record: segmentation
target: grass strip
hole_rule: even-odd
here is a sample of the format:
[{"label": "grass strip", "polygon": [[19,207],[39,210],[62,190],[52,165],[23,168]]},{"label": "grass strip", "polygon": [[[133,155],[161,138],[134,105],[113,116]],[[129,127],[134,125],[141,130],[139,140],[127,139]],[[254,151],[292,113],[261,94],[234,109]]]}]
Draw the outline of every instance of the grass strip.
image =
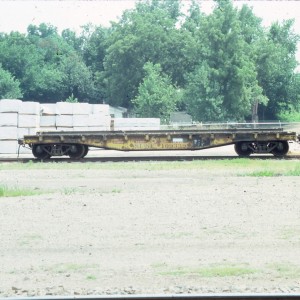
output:
[{"label": "grass strip", "polygon": [[169,161],[161,162],[154,161],[150,162],[122,162],[94,163],[90,162],[86,163],[69,163],[65,162],[59,163],[55,162],[51,163],[34,163],[32,162],[26,163],[0,164],[0,171],[5,170],[79,170],[83,171],[94,170],[114,170],[157,171],[187,170],[224,171],[228,172],[232,175],[240,176],[263,177],[290,176],[300,176],[300,161],[290,160],[264,160],[252,158],[232,158],[234,159],[211,160],[179,161],[167,162]]},{"label": "grass strip", "polygon": [[223,277],[240,276],[253,274],[259,272],[252,268],[247,265],[243,265],[227,264],[223,265],[213,264],[215,265],[206,266],[199,268],[195,269],[193,268],[179,267],[172,270],[168,270],[159,272],[160,275],[175,276],[183,276],[196,275],[196,276],[209,278],[216,277]]},{"label": "grass strip", "polygon": [[0,197],[13,197],[26,196],[39,195],[43,193],[39,190],[35,190],[31,189],[12,187],[9,187],[5,185],[1,185],[0,188]]}]

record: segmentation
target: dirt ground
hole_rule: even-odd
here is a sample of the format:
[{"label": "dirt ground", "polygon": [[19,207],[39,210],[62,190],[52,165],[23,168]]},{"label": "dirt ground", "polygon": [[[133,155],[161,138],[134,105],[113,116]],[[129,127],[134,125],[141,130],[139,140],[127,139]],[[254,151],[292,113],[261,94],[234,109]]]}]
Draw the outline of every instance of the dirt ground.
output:
[{"label": "dirt ground", "polygon": [[231,292],[300,292],[300,177],[240,177],[231,169],[163,168],[138,167],[138,163],[130,162],[123,168],[117,167],[94,169],[83,166],[76,169],[66,168],[36,169],[32,168],[16,170],[0,169],[0,181],[2,185],[24,187],[44,192],[40,195],[0,198],[0,230],[1,236],[0,259],[0,296],[30,295],[117,294]]}]

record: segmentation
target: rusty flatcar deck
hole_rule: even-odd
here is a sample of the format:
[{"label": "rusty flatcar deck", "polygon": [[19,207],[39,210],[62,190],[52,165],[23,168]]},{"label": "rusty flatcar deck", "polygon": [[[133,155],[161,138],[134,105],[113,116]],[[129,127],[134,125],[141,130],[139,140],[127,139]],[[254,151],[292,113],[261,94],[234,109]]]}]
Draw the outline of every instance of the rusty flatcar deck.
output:
[{"label": "rusty flatcar deck", "polygon": [[58,156],[67,155],[74,159],[84,157],[87,153],[89,147],[94,147],[124,151],[183,150],[196,150],[205,149],[227,145],[234,144],[236,152],[242,156],[248,156],[252,153],[271,153],[277,156],[284,156],[288,151],[288,141],[297,141],[298,137],[296,132],[283,131],[282,129],[247,129],[205,130],[194,129],[190,130],[168,130],[146,131],[116,131],[66,132],[62,131],[44,132],[39,132],[35,135],[27,135],[22,139],[19,140],[19,144],[28,145],[32,148],[33,155],[38,158],[48,158],[51,156]]}]

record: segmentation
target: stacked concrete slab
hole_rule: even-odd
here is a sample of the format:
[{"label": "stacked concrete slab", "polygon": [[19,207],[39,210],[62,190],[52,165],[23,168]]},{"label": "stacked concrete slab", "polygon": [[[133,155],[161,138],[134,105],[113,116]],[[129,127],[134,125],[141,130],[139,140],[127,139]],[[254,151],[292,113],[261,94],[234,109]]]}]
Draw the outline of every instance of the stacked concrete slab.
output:
[{"label": "stacked concrete slab", "polygon": [[91,108],[89,118],[87,123],[90,131],[107,131],[111,129],[111,119],[110,114],[109,105],[105,104],[94,104],[89,107]]},{"label": "stacked concrete slab", "polygon": [[[20,107],[19,105],[18,122],[18,138],[22,138],[24,135],[31,134],[36,134],[38,127],[39,129],[40,121],[40,103],[36,102],[26,101],[28,102],[21,102]],[[30,149],[22,147],[20,147],[19,150],[21,154],[24,153],[30,153],[31,151]]]},{"label": "stacked concrete slab", "polygon": [[38,131],[86,131],[133,130],[157,130],[160,126],[160,120],[149,118],[116,118],[112,120],[110,114],[110,106],[106,104],[70,103],[62,102],[45,104],[41,104],[36,102],[23,101],[16,99],[4,99],[0,101],[0,154],[8,153],[15,154],[20,150],[20,153],[30,153],[31,151],[22,147],[19,150],[17,139],[29,134],[34,134]]},{"label": "stacked concrete slab", "polygon": [[[35,102],[23,102],[17,99],[2,99],[0,102],[0,153],[17,153],[18,149],[17,139],[29,134],[35,134],[36,130],[39,126],[40,118],[39,111],[40,113],[40,104]],[[27,153],[30,151],[25,148],[20,148],[20,153]]]},{"label": "stacked concrete slab", "polygon": [[51,103],[47,104],[41,104],[40,115],[40,124],[39,126],[41,131],[55,131],[56,129],[56,118],[57,112],[56,107],[56,103]]},{"label": "stacked concrete slab", "polygon": [[160,128],[160,119],[156,118],[116,118],[114,119],[113,120],[113,124],[114,130],[121,130],[125,131],[138,130],[159,130]]},{"label": "stacked concrete slab", "polygon": [[62,131],[97,131],[110,130],[110,126],[111,118],[109,114],[109,105],[99,104],[94,105],[86,103],[73,103],[59,102],[55,104],[41,104],[41,112],[40,129],[43,131],[51,131],[55,130]]},{"label": "stacked concrete slab", "polygon": [[4,99],[0,101],[0,153],[16,153],[17,149],[17,145],[16,141],[17,141],[19,135],[18,128],[18,116],[19,108],[22,102],[23,101],[17,100]]}]

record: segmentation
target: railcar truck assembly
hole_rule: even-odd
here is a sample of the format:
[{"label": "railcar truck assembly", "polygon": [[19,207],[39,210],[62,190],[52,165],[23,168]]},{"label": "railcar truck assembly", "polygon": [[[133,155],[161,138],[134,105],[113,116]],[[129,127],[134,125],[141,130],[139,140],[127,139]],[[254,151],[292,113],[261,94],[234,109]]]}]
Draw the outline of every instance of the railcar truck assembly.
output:
[{"label": "railcar truck assembly", "polygon": [[90,147],[127,151],[183,150],[199,150],[229,145],[233,144],[236,152],[239,156],[246,157],[254,153],[263,154],[267,153],[282,157],[288,153],[289,149],[289,141],[298,141],[299,137],[296,132],[285,131],[281,128],[276,129],[219,129],[215,130],[211,129],[169,130],[137,131],[78,131],[66,132],[62,131],[44,132],[39,132],[35,135],[26,135],[21,139],[18,140],[19,145],[31,147],[33,156],[39,159],[48,159],[53,156],[68,156],[73,159],[80,159],[86,156]]}]

